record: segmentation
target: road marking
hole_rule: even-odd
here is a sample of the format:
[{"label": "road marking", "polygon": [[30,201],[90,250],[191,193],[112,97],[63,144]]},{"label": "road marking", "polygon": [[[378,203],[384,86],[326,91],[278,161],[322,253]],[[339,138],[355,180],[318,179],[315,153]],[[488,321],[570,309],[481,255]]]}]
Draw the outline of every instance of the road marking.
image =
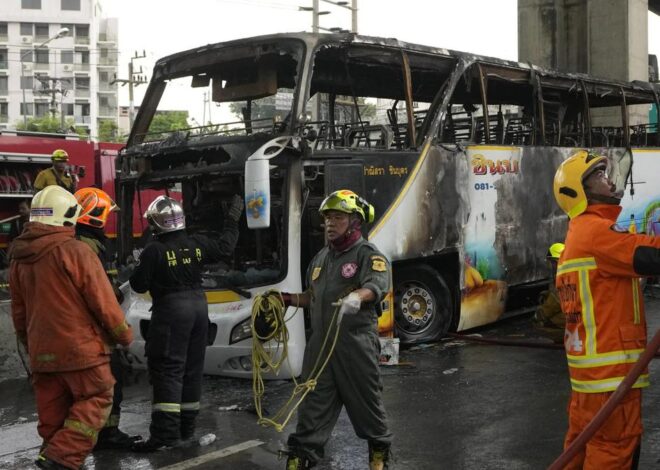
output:
[{"label": "road marking", "polygon": [[265,444],[263,441],[257,440],[250,440],[234,445],[187,460],[165,467],[163,467],[159,470],[182,470],[192,468],[214,460],[218,459],[255,447]]}]

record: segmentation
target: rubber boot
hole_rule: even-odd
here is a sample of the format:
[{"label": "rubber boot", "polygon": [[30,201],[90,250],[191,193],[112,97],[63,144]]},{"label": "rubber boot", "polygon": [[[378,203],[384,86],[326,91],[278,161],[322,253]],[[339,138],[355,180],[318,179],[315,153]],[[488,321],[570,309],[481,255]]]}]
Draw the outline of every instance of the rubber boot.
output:
[{"label": "rubber boot", "polygon": [[196,426],[195,425],[196,418],[199,412],[196,410],[182,410],[180,416],[180,429],[181,439],[185,441],[190,440],[194,437],[195,431]]},{"label": "rubber boot", "polygon": [[286,464],[286,470],[306,470],[310,469],[314,466],[307,458],[292,454],[289,454]]},{"label": "rubber boot", "polygon": [[148,440],[135,442],[132,444],[131,449],[133,452],[144,453],[149,453],[168,449],[174,447],[179,443],[172,443],[163,441],[153,437],[150,437]]},{"label": "rubber boot", "polygon": [[369,470],[392,470],[389,464],[390,458],[390,446],[375,445],[369,444]]},{"label": "rubber boot", "polygon": [[97,442],[94,448],[95,450],[108,449],[130,449],[134,443],[142,440],[142,436],[130,436],[115,426],[103,428],[99,433]]}]

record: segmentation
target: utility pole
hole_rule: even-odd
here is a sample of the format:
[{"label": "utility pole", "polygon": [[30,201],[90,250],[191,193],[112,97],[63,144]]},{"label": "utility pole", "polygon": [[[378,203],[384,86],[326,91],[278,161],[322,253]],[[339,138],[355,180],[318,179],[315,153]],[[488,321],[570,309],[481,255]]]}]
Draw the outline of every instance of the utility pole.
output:
[{"label": "utility pole", "polygon": [[116,78],[109,84],[120,83],[124,86],[124,85],[128,84],[129,88],[129,123],[131,129],[133,127],[134,117],[134,95],[133,91],[134,87],[147,82],[146,77],[142,75],[142,68],[135,73],[133,61],[147,57],[145,52],[143,49],[142,55],[138,55],[137,50],[128,62],[128,79],[122,79]]},{"label": "utility pole", "polygon": [[[57,112],[57,95],[59,94],[63,97],[67,95],[68,90],[62,86],[62,82],[70,80],[67,78],[50,77],[48,78],[39,79],[43,87],[39,92],[44,95],[51,95],[49,111],[54,119]],[[63,109],[60,109],[61,117],[61,126],[64,130],[64,114]],[[59,87],[57,86],[59,82]]]}]

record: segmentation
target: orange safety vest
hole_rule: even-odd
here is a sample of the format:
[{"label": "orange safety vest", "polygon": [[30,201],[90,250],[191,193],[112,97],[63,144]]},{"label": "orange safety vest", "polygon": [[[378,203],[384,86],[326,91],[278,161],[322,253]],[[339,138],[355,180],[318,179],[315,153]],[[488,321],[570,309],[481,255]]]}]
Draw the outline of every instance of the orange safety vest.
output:
[{"label": "orange safety vest", "polygon": [[[645,348],[647,335],[643,299],[639,281],[640,275],[650,275],[660,270],[660,237],[629,233],[627,229],[618,227],[615,222],[621,211],[620,205],[589,205],[585,212],[570,221],[565,243],[566,247],[559,260],[556,284],[559,294],[562,310],[566,317],[565,336],[564,340],[572,389],[577,392],[588,393],[598,393],[614,391],[638,359]],[[644,371],[634,385],[634,389],[649,386],[648,371]]]}]

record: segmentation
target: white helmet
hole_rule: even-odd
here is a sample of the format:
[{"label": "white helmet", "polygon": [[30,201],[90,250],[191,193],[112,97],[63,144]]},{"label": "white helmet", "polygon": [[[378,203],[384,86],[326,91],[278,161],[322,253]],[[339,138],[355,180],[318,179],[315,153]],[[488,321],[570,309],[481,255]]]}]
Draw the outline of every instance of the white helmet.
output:
[{"label": "white helmet", "polygon": [[157,233],[163,233],[172,232],[185,229],[185,217],[183,209],[180,203],[174,199],[166,196],[159,196],[151,203],[145,212],[144,216]]},{"label": "white helmet", "polygon": [[30,221],[55,226],[74,226],[81,211],[81,208],[73,194],[59,186],[55,185],[50,185],[35,194],[32,200],[30,214]]}]

